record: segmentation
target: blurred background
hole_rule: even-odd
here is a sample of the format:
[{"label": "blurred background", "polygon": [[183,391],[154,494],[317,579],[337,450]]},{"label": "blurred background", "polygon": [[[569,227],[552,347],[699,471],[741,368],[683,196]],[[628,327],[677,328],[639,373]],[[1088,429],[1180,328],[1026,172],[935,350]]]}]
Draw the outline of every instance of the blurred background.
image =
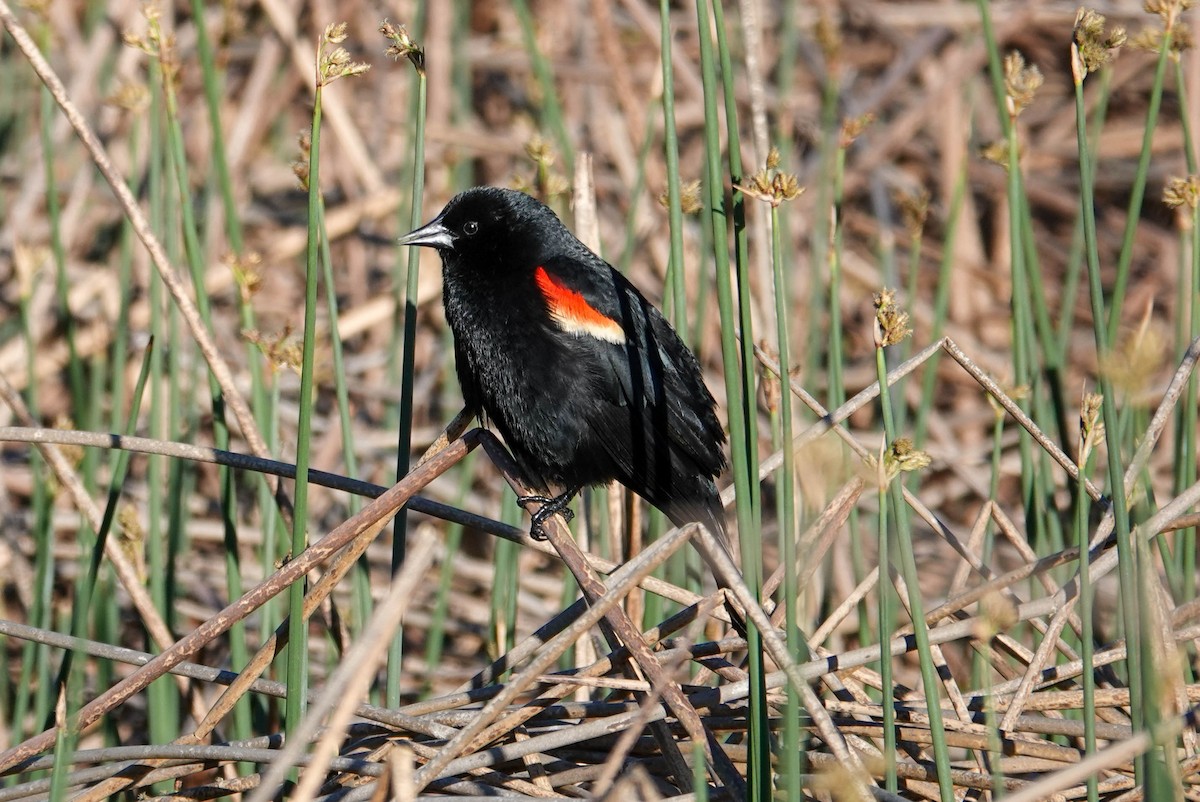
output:
[{"label": "blurred background", "polygon": [[[1122,453],[1129,459],[1196,328],[1190,187],[1200,71],[1183,9],[1122,0],[1095,5],[1129,40],[1083,87],[1095,178],[1081,186],[1071,48],[1077,6],[1058,2],[726,2],[717,21],[688,3],[608,0],[285,3],[275,0],[156,4],[28,1],[11,12],[29,32],[131,190],[192,298],[274,458],[296,460],[309,210],[306,186],[318,40],[331,22],[349,23],[341,47],[370,70],[323,86],[318,180],[328,247],[316,315],[311,467],[390,486],[405,430],[414,462],[461,407],[434,253],[411,256],[391,243],[468,185],[515,186],[538,195],[669,315],[698,354],[724,419],[753,420],[750,437],[763,460],[780,448],[780,415],[778,310],[785,310],[791,379],[830,410],[877,380],[873,296],[892,287],[914,333],[885,356],[890,367],[946,334],[1075,461],[1081,400],[1101,379],[1080,209],[1081,191],[1094,202],[1108,350],[1103,372],[1120,407]],[[229,405],[215,414],[206,361],[113,192],[11,36],[0,37],[0,374],[31,417],[0,404],[0,424],[115,433],[249,452],[245,427]],[[173,633],[185,633],[286,558],[290,536],[260,475],[177,459],[89,448],[66,452],[85,492],[102,508],[112,489],[113,529]],[[966,543],[999,572],[1072,545],[1076,485],[955,360],[932,358],[891,391],[897,426],[933,459],[908,485]],[[406,526],[439,534],[439,564],[411,603],[397,692],[405,699],[452,689],[568,603],[575,592],[555,559],[416,512]],[[44,461],[25,443],[6,442],[0,451],[0,617],[67,632],[95,533]],[[785,532],[802,531],[864,462],[830,433],[804,442],[792,479],[766,475],[751,536],[769,574],[779,563],[784,481],[796,492]],[[873,569],[878,495],[869,490],[805,588],[800,613],[806,629],[817,626]],[[310,630],[317,678],[362,624],[397,560],[389,527]],[[1135,517],[1145,518],[1196,479],[1194,389],[1131,489]],[[8,639],[1,697],[12,742],[46,718],[60,653]],[[432,482],[428,498],[525,528],[502,477],[479,456]],[[148,644],[126,592],[105,568],[87,630],[103,641]],[[914,524],[921,593],[933,607],[966,565],[927,521]],[[584,499],[576,533],[600,553],[622,556],[618,506],[601,490]],[[1147,562],[1178,602],[1194,597],[1194,547],[1185,533]],[[313,486],[306,503],[313,538],[341,522],[361,504],[347,493]],[[858,407],[845,424],[863,450],[877,455],[885,438],[879,404]],[[771,160],[764,180],[791,175],[802,192],[778,207],[740,193]],[[831,627],[825,649],[854,648],[875,635],[866,607]],[[423,77],[409,60],[387,57],[383,21],[404,25],[423,52]],[[1120,637],[1113,575],[1097,596],[1098,643]],[[720,30],[726,50],[707,109],[701,42]],[[722,357],[722,334],[762,346],[743,372]],[[663,112],[662,11],[667,11],[673,126]],[[286,611],[273,606],[237,635],[253,647]],[[716,276],[724,269],[741,300],[737,318],[721,311]],[[795,400],[791,429],[800,434],[822,414]],[[204,661],[237,664],[239,645],[221,641]],[[968,650],[946,649],[953,671],[970,677]],[[681,195],[675,257],[668,188]],[[684,582],[696,559],[685,556],[665,574]],[[98,666],[85,682],[102,690],[115,669]],[[1097,485],[1106,486],[1103,449],[1091,468]],[[1014,522],[1015,532],[986,521],[995,509]],[[648,625],[673,608],[649,601]],[[1172,53],[1160,60],[1163,29],[1172,30]],[[663,528],[647,509],[647,537]]]}]

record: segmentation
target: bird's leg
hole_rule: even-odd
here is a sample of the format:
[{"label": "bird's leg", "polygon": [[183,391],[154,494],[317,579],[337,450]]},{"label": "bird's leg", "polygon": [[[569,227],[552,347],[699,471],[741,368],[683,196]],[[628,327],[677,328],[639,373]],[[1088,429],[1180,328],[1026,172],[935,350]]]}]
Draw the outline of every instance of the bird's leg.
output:
[{"label": "bird's leg", "polygon": [[528,495],[518,496],[517,502],[520,506],[524,507],[531,503],[538,503],[542,505],[537,511],[531,514],[531,521],[530,534],[534,540],[543,541],[547,539],[543,523],[555,514],[561,514],[568,523],[574,518],[574,513],[568,506],[571,501],[580,491],[581,487],[574,487],[556,496],[534,495]]}]

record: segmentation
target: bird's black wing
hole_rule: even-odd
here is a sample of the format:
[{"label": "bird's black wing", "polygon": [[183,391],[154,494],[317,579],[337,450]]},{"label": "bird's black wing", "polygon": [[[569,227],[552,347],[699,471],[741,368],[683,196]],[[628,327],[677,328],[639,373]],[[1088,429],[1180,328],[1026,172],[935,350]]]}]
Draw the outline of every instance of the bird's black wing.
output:
[{"label": "bird's black wing", "polygon": [[[549,278],[587,304],[586,315],[577,313],[576,335],[600,340],[606,346],[597,352],[604,355],[593,369],[601,372],[593,382],[601,403],[597,417],[597,437],[624,471],[633,475],[646,465],[647,456],[690,461],[698,473],[716,477],[726,466],[722,446],[726,438],[714,411],[715,403],[703,381],[697,361],[665,319],[626,278],[589,252],[581,256],[547,260],[542,266]],[[627,431],[629,436],[606,436]],[[670,455],[660,452],[665,444]]]}]

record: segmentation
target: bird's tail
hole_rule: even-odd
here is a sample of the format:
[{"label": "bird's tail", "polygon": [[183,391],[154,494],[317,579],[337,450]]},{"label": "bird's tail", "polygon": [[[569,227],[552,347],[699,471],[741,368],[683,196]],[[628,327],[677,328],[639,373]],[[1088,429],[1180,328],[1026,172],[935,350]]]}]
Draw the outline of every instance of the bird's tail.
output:
[{"label": "bird's tail", "polygon": [[[705,480],[699,493],[685,499],[677,499],[664,506],[664,511],[677,527],[694,522],[699,522],[705,525],[720,545],[732,559],[735,553],[726,522],[725,511],[714,483],[710,480]],[[738,565],[735,558],[733,564]]]},{"label": "bird's tail", "polygon": [[[714,483],[710,479],[705,484],[703,493],[697,498],[675,501],[664,511],[677,527],[699,521],[713,534],[716,547],[725,553],[736,568],[740,564],[734,556],[735,552],[726,524],[725,512]],[[743,611],[738,609],[733,599],[728,598],[725,605],[734,629],[744,637],[747,630]],[[718,587],[732,589],[732,585],[723,578],[723,572],[719,570],[715,555],[710,555],[705,547],[699,547],[700,554],[708,564]]]}]

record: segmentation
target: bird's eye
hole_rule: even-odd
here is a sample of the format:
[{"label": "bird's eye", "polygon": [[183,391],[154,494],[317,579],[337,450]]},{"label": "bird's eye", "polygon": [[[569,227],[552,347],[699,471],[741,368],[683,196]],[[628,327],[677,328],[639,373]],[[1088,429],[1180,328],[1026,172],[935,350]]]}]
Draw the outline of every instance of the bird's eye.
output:
[{"label": "bird's eye", "polygon": [[475,221],[468,221],[462,225],[462,229],[463,233],[468,236],[471,236],[477,233],[479,229],[479,224]]}]

